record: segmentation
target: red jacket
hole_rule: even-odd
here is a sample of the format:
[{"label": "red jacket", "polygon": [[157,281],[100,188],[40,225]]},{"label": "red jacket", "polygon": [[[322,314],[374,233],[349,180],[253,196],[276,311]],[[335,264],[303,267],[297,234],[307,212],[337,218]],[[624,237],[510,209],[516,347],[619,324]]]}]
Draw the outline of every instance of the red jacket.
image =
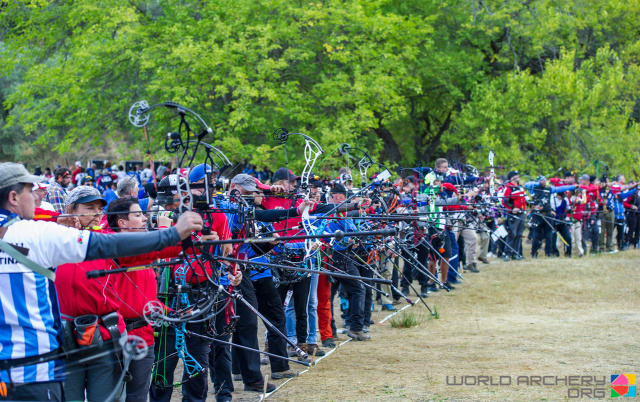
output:
[{"label": "red jacket", "polygon": [[[264,197],[262,204],[265,209],[287,209],[299,206],[303,201],[303,199],[298,199],[294,205],[292,199],[277,197]],[[292,228],[301,225],[302,219],[299,215],[298,217],[293,217],[286,220],[274,223],[273,226],[275,230],[281,230],[287,228]],[[281,236],[295,236],[300,234],[301,229],[292,229],[282,233]],[[311,214],[315,209],[315,205],[309,211]],[[305,240],[294,240],[293,242],[300,242]]]},{"label": "red jacket", "polygon": [[514,208],[518,208],[523,211],[526,209],[525,191],[523,187],[509,183],[506,187],[503,197],[502,203],[506,209],[511,210]]},{"label": "red jacket", "polygon": [[[99,316],[120,310],[120,301],[115,286],[116,278],[110,275],[101,278],[87,279],[86,273],[95,270],[110,270],[114,264],[112,260],[103,260],[85,261],[80,263],[64,264],[57,267],[55,284],[58,295],[61,313],[68,316],[77,317],[83,315],[94,314]],[[112,337],[104,326],[100,324],[100,332],[104,340],[108,340]],[[125,329],[125,323],[119,312],[119,327],[121,334]],[[71,320],[73,319],[62,317]]]}]

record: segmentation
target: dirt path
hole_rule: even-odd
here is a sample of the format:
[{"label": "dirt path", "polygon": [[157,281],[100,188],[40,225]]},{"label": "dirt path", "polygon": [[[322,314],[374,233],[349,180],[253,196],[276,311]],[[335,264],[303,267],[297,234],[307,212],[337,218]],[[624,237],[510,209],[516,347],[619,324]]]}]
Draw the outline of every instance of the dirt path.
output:
[{"label": "dirt path", "polygon": [[[438,309],[441,319],[429,319],[416,328],[395,330],[387,323],[372,325],[370,342],[348,342],[308,372],[288,383],[267,399],[277,401],[368,401],[372,400],[455,401],[492,401],[569,400],[568,393],[610,395],[610,374],[640,373],[640,285],[640,250],[582,259],[541,259],[507,263],[495,260],[478,274],[465,274],[466,281],[451,293],[437,292],[427,299],[429,305]],[[242,382],[236,382],[235,401],[257,401],[260,395],[242,392]],[[447,375],[450,383],[462,381],[471,384],[478,381],[478,376],[485,376],[486,385],[447,385]],[[429,315],[423,305],[407,310]],[[525,379],[539,384],[527,385],[522,383]],[[179,390],[175,391],[173,400],[178,400]],[[269,366],[262,366],[266,375]],[[509,385],[488,385],[501,382]],[[577,381],[585,386],[572,385]]]}]

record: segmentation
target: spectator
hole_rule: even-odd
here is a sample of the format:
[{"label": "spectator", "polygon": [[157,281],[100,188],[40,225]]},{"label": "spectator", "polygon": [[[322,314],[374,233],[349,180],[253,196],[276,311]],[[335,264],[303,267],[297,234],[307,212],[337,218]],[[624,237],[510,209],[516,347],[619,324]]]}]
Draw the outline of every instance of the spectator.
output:
[{"label": "spectator", "polygon": [[103,194],[104,198],[107,203],[106,207],[108,207],[109,203],[114,200],[118,198],[116,192],[113,190],[116,188],[116,184],[112,181],[108,183],[106,188]]},{"label": "spectator", "polygon": [[71,181],[71,172],[66,168],[56,168],[54,172],[54,183],[50,186],[45,200],[51,204],[55,212],[64,213],[66,206],[66,202],[67,188]]},{"label": "spectator", "polygon": [[82,173],[83,169],[80,161],[76,161],[75,163],[75,167],[71,174],[72,178],[71,182],[75,185],[74,186],[78,185],[78,181],[77,176],[78,174]]},{"label": "spectator", "polygon": [[83,178],[82,179],[80,185],[94,187],[94,180],[92,176],[91,176],[88,175]]},{"label": "spectator", "polygon": [[34,184],[33,189],[33,193],[35,196],[35,204],[36,208],[40,208],[49,211],[54,211],[54,207],[48,202],[43,200],[47,197],[47,190],[49,186],[47,183],[39,182]]},{"label": "spectator", "polygon": [[[137,179],[132,176],[128,176],[118,182],[116,194],[117,198],[121,198],[129,196],[133,197],[138,198],[139,183]],[[139,204],[142,211],[145,212],[153,206],[153,199],[147,197],[139,200]]]},{"label": "spectator", "polygon": [[53,177],[52,174],[51,170],[48,166],[47,168],[45,168],[44,174],[45,178],[49,179]]},{"label": "spectator", "polygon": [[125,171],[124,167],[121,165],[119,165],[118,168],[119,169],[115,172],[118,178],[117,180],[119,181],[127,176],[127,174]]},{"label": "spectator", "polygon": [[111,187],[111,183],[113,183],[113,179],[108,169],[103,169],[102,173],[96,180],[96,186],[101,193],[104,193],[107,189]]},{"label": "spectator", "polygon": [[87,168],[86,172],[88,176],[96,177],[96,173],[97,165],[94,163],[92,163],[90,168]]}]

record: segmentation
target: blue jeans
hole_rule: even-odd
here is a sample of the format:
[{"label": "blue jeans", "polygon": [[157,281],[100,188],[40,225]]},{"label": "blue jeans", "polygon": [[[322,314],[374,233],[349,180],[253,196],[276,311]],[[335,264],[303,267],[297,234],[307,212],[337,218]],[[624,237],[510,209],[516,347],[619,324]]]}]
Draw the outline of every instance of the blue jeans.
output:
[{"label": "blue jeans", "polygon": [[[318,274],[312,274],[311,279],[308,306],[308,329],[307,344],[317,344],[317,309],[318,301],[317,296]],[[297,342],[296,325],[296,317],[294,307],[294,301],[292,297],[285,311],[286,319],[287,337],[294,342]]]}]

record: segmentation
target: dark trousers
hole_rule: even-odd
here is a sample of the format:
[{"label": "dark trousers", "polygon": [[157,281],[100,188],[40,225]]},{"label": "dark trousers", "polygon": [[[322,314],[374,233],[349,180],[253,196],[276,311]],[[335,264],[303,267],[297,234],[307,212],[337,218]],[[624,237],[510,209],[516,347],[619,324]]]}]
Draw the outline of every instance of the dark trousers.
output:
[{"label": "dark trousers", "polygon": [[591,242],[591,253],[594,254],[598,252],[599,236],[600,228],[596,216],[594,216],[587,220],[587,224],[588,236],[587,236]]},{"label": "dark trousers", "polygon": [[8,388],[6,397],[0,396],[0,400],[19,401],[61,401],[65,400],[63,389],[62,382],[52,381],[53,382],[34,383],[21,385],[13,389]]},{"label": "dark trousers", "polygon": [[[364,302],[364,319],[363,323],[368,326],[370,324],[371,316],[371,310],[373,302],[373,289],[367,286],[362,285],[364,288],[365,293]],[[372,269],[375,269],[371,266],[366,266],[363,264],[359,266],[359,276],[370,278],[373,278],[373,274]],[[373,284],[370,282],[366,282],[370,285]]]},{"label": "dark trousers", "polygon": [[[413,282],[414,278],[423,286],[427,286],[429,282],[428,276],[422,272],[427,270],[429,250],[430,250],[428,246],[423,243],[429,240],[425,238],[424,242],[419,244],[417,248],[417,253],[410,256],[403,250],[403,257],[405,258],[405,262],[403,271],[404,277],[402,278],[401,285],[406,286]],[[418,266],[416,259],[423,266]]]},{"label": "dark trousers", "polygon": [[541,216],[534,216],[532,220],[532,224],[537,225],[532,228],[532,255],[535,255],[542,246],[542,241],[545,240],[545,246],[544,251],[547,256],[553,254],[553,233],[550,226],[542,220]]},{"label": "dark trousers", "polygon": [[[212,341],[208,358],[209,366],[211,367],[210,374],[211,382],[213,383],[214,391],[218,400],[222,400],[231,398],[234,388],[231,370],[231,346],[218,342]],[[226,328],[226,315],[223,310],[215,316],[213,324],[215,327],[216,334],[222,334]],[[227,335],[217,336],[214,338],[228,343],[230,339],[230,335],[226,334]]]},{"label": "dark trousers", "polygon": [[[233,336],[233,343],[254,349],[259,351],[258,334],[258,327],[257,316],[243,301],[237,301],[235,312],[239,316]],[[260,353],[244,349],[237,348],[233,348],[233,359],[237,362],[245,384],[253,383],[261,381],[263,377],[260,370]],[[249,303],[256,311],[259,308],[255,289],[248,273],[245,273],[238,287],[245,301]]]},{"label": "dark trousers", "polygon": [[148,397],[149,388],[151,379],[151,373],[154,361],[155,354],[154,349],[154,345],[150,345],[147,354],[142,360],[131,360],[128,371],[131,375],[131,380],[126,383],[126,402],[146,402]]},{"label": "dark trousers", "polygon": [[628,227],[627,240],[626,240],[629,245],[637,246],[640,239],[640,213],[634,212],[628,212],[627,215],[627,221]]},{"label": "dark trousers", "polygon": [[[117,379],[121,372],[120,366],[113,351],[113,344],[110,342],[103,345],[101,350],[108,353],[106,355],[83,363],[77,363],[87,356],[81,356],[74,358],[68,359],[66,363],[66,368],[71,373],[66,376],[65,385],[65,398],[72,401],[79,400],[84,400],[86,390],[87,399],[91,401],[104,401],[111,393],[116,385]],[[117,396],[120,397],[122,390],[122,385],[120,384]]]},{"label": "dark trousers", "polygon": [[522,255],[521,248],[521,237],[524,231],[524,213],[518,213],[516,214],[511,214],[508,216],[506,224],[508,229],[508,234],[506,242],[510,247],[506,247],[504,250],[505,255],[510,256]]},{"label": "dark trousers", "polygon": [[333,338],[336,339],[338,334],[335,320],[334,305],[335,297],[336,295],[339,291],[339,283],[334,279],[330,279],[332,280],[331,287],[330,299],[331,317],[332,315],[331,323],[331,327],[333,335]]},{"label": "dark trousers", "polygon": [[[285,312],[278,291],[275,287],[272,277],[265,277],[253,281],[254,286],[258,302],[258,311],[272,324],[282,333],[286,335]],[[274,331],[268,328],[267,336],[269,352],[280,356],[287,357],[287,352],[285,339]],[[272,372],[280,372],[289,370],[289,363],[285,360],[273,357],[269,357]]]},{"label": "dark trousers", "polygon": [[[150,387],[149,398],[150,402],[170,402],[173,390],[174,374],[179,358],[175,353],[176,334],[174,328],[163,328],[155,339],[155,358],[157,363],[152,374],[155,383],[159,383],[157,387],[153,383]],[[202,372],[196,374],[182,385],[183,395],[183,400],[191,402],[207,401],[208,383],[207,373],[209,366],[209,356],[210,348],[209,341],[198,337],[185,335],[186,351],[203,367]],[[206,334],[205,325],[200,323],[186,325],[187,330],[200,334]],[[181,381],[187,380],[189,376],[185,369]]]},{"label": "dark trousers", "polygon": [[[347,293],[349,304],[349,320],[351,331],[362,331],[364,323],[364,306],[365,292],[364,285],[358,281],[353,279],[337,278]],[[341,252],[334,252],[332,257],[338,269],[350,275],[360,276],[360,272],[353,262],[352,258],[345,257],[352,252],[349,250]]]},{"label": "dark trousers", "polygon": [[292,297],[294,304],[294,308],[296,319],[296,335],[298,344],[302,344],[306,343],[308,335],[308,307],[310,292],[311,277],[306,275],[301,281],[286,285],[279,285],[278,290],[281,301],[285,301],[289,290],[293,291]]},{"label": "dark trousers", "polygon": [[[451,230],[447,230],[446,233],[449,236],[451,244],[451,256],[449,260],[450,265],[447,276],[447,281],[456,283],[457,279],[457,275],[454,271],[460,272],[460,267],[464,267],[460,262],[460,250],[458,246],[458,242],[455,241],[455,234]],[[441,264],[446,264],[446,261],[441,261]]]},{"label": "dark trousers", "polygon": [[616,239],[618,247],[619,250],[622,251],[624,244],[625,235],[624,237],[625,224],[625,219],[623,218],[616,218],[615,221],[616,235]]}]

